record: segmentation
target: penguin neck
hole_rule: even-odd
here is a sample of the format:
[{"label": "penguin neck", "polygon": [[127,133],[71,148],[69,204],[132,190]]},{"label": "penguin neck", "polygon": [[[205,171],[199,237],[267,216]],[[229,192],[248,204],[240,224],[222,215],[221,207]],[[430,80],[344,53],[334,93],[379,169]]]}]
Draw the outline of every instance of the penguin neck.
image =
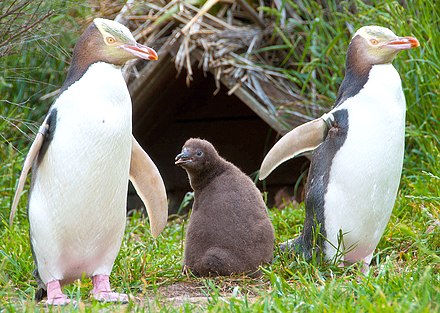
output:
[{"label": "penguin neck", "polygon": [[75,55],[72,60],[72,64],[70,68],[69,69],[66,79],[63,84],[61,88],[60,93],[61,93],[68,89],[71,85],[80,80],[93,64],[98,63],[105,63],[116,68],[120,68],[122,67],[118,66],[108,63],[101,61],[78,62],[77,62]]},{"label": "penguin neck", "polygon": [[214,178],[222,174],[226,169],[225,162],[217,162],[212,166],[200,170],[192,171],[188,171],[190,182],[191,187],[195,191],[201,190],[208,186]]},{"label": "penguin neck", "polygon": [[370,72],[372,65],[364,66],[361,67],[353,66],[347,61],[347,67],[345,76],[343,81],[338,92],[338,95],[334,107],[338,106],[346,100],[358,94],[368,81]]},{"label": "penguin neck", "polygon": [[363,75],[359,75],[354,71],[348,71],[340,88],[338,97],[333,108],[340,108],[349,98],[358,97],[362,94],[367,94],[370,99],[376,99],[383,103],[383,99],[387,99],[393,102],[395,97],[401,98],[403,93],[399,74],[391,63],[382,64],[372,65],[368,72]]}]

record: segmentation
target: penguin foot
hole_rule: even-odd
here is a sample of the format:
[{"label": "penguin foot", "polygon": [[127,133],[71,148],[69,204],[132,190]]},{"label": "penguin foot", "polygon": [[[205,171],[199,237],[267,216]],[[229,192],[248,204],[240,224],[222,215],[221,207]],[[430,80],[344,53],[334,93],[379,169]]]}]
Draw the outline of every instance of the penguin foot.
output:
[{"label": "penguin foot", "polygon": [[279,248],[282,252],[286,252],[293,253],[295,245],[295,239],[291,239],[279,244]]},{"label": "penguin foot", "polygon": [[[367,276],[368,276],[370,269],[369,263],[366,262],[364,258],[362,261],[361,259],[361,264],[358,266],[361,266],[360,271],[363,274]],[[338,264],[338,267],[342,268],[346,266],[350,266],[354,264],[351,262],[343,261]]]},{"label": "penguin foot", "polygon": [[97,293],[93,292],[93,298],[98,301],[103,302],[110,302],[127,303],[129,302],[129,298],[127,294],[118,293],[114,292],[102,291]]},{"label": "penguin foot", "polygon": [[370,264],[373,257],[373,255],[374,251],[368,255],[368,256],[363,259],[363,264],[361,269],[361,273],[362,273],[367,276],[369,274],[370,268]]},{"label": "penguin foot", "polygon": [[66,295],[62,295],[62,296],[54,298],[48,298],[45,303],[47,304],[45,305],[58,306],[64,306],[70,304],[76,305],[76,301],[69,299]]},{"label": "penguin foot", "polygon": [[70,299],[62,292],[61,288],[60,283],[58,280],[54,280],[47,283],[47,299],[46,304],[49,305],[58,306],[62,306],[70,304],[70,303],[75,305],[77,303],[76,302]]},{"label": "penguin foot", "polygon": [[279,243],[279,247],[280,251],[286,253],[294,255],[303,255],[306,260],[311,260],[312,258],[312,252],[309,248],[308,250],[306,243],[304,241],[303,235],[301,235],[297,237],[298,238],[288,240],[280,244]]},{"label": "penguin foot", "polygon": [[93,298],[99,301],[104,302],[113,302],[128,303],[129,299],[128,295],[120,293],[112,292],[110,287],[109,276],[107,275],[96,275],[92,277],[92,282],[94,287],[92,292]]},{"label": "penguin foot", "polygon": [[367,276],[369,274],[370,268],[369,264],[365,262],[362,262],[362,268],[360,269],[361,273]]},{"label": "penguin foot", "polygon": [[101,291],[97,293],[93,292],[93,298],[96,300],[103,302],[113,302],[128,303],[128,297],[129,296],[124,293],[120,293],[109,291]]}]

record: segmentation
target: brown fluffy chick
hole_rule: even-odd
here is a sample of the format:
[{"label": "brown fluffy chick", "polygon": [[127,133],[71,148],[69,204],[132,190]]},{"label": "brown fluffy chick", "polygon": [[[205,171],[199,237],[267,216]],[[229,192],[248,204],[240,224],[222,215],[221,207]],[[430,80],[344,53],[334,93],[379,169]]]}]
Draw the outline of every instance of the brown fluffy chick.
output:
[{"label": "brown fluffy chick", "polygon": [[253,276],[260,276],[259,266],[272,262],[274,243],[274,230],[270,220],[261,194],[250,178],[234,165],[221,157],[211,143],[205,140],[190,138],[184,145],[180,154],[176,156],[176,164],[184,168],[187,172],[191,186],[194,191],[194,202],[187,230],[183,266],[197,276],[225,276],[244,273]]}]

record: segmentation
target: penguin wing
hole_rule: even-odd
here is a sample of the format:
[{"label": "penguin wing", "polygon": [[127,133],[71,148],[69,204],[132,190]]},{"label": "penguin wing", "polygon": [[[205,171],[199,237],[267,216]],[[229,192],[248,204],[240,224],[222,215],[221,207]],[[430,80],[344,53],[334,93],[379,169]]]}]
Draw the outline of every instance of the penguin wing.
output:
[{"label": "penguin wing", "polygon": [[142,200],[146,208],[149,217],[151,232],[154,238],[158,236],[164,228],[167,222],[168,214],[168,205],[165,186],[161,176],[157,168],[151,159],[138,143],[134,137],[132,137],[132,150],[130,168],[130,180],[133,184],[138,194]]},{"label": "penguin wing", "polygon": [[16,190],[12,204],[9,221],[11,227],[12,225],[15,214],[17,210],[18,204],[21,194],[23,190],[27,175],[33,164],[35,160],[39,154],[50,128],[50,123],[52,114],[51,110],[40,127],[35,139],[34,140],[25,159]]},{"label": "penguin wing", "polygon": [[282,137],[272,148],[265,157],[261,165],[259,179],[262,180],[266,178],[270,173],[282,163],[303,153],[313,150],[323,142],[327,135],[329,129],[334,121],[334,116],[330,113],[328,113],[319,118],[306,123],[295,128]]}]

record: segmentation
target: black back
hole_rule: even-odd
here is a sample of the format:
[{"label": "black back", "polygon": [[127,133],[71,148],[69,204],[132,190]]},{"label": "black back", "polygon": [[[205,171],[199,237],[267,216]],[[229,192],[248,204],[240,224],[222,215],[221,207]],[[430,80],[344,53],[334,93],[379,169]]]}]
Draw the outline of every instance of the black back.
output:
[{"label": "black back", "polygon": [[306,210],[306,214],[303,232],[295,243],[297,251],[303,252],[306,258],[311,259],[314,248],[317,256],[323,253],[323,243],[326,236],[324,210],[325,200],[324,198],[327,192],[329,180],[330,171],[334,157],[345,142],[349,128],[349,117],[347,109],[344,109],[333,112],[335,121],[326,138],[322,144],[315,150],[310,167],[306,188],[305,202]]}]

